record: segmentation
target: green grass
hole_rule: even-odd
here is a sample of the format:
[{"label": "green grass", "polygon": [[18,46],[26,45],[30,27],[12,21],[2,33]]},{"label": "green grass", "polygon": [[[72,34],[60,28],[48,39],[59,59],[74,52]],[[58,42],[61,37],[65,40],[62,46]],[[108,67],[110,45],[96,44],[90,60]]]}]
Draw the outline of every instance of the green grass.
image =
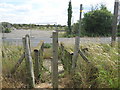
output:
[{"label": "green grass", "polygon": [[51,48],[52,46],[52,44],[46,43],[44,43],[44,48]]}]

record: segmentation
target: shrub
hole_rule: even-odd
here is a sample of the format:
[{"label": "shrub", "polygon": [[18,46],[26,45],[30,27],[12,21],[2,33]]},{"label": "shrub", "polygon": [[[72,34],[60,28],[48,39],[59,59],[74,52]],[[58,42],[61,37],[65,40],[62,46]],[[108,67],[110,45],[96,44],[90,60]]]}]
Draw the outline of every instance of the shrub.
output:
[{"label": "shrub", "polygon": [[5,33],[10,33],[11,31],[11,29],[10,28],[6,28],[4,32]]},{"label": "shrub", "polygon": [[52,45],[48,43],[45,43],[44,46],[44,48],[51,48]]}]

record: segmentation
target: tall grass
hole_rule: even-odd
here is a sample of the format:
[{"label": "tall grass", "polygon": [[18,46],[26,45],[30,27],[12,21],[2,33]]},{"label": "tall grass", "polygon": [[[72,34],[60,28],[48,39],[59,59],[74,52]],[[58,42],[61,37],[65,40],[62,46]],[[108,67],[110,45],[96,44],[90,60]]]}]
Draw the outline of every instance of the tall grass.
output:
[{"label": "tall grass", "polygon": [[[120,84],[118,80],[119,79],[118,72],[119,72],[118,69],[119,65],[118,64],[118,58],[120,58],[118,51],[118,45],[117,45],[114,47],[112,47],[108,44],[85,44],[80,46],[82,47],[80,48],[88,48],[89,51],[87,52],[87,56],[89,60],[90,60],[93,65],[98,68],[98,71],[96,80],[97,84],[97,88],[119,88]],[[92,72],[89,72],[90,67],[89,66],[89,65],[84,62],[80,56],[79,56],[77,64],[77,77],[80,77],[81,78],[83,83],[78,87],[84,87],[88,88],[91,87],[91,82],[93,81],[88,82],[87,80],[89,76],[88,75]]]},{"label": "tall grass", "polygon": [[11,71],[14,67],[18,60],[22,54],[23,52],[23,48],[21,46],[13,45],[12,45],[8,43],[4,43],[2,49],[2,73],[3,79],[2,84],[3,82],[2,87],[5,88],[11,88],[9,87],[13,88],[20,87],[18,88],[25,86],[24,83],[26,82],[25,79],[26,81],[25,77],[26,73],[25,75],[25,60],[23,60],[22,64],[20,66],[17,70],[15,74],[13,75],[11,75]]},{"label": "tall grass", "polygon": [[[84,48],[88,48],[88,50],[86,53],[87,58],[89,59],[94,66],[98,68],[97,78],[95,79],[96,83],[96,87],[99,88],[119,88],[120,84],[118,81],[118,72],[119,74],[118,67],[119,67],[118,62],[118,58],[120,58],[118,51],[118,45],[117,45],[114,47],[112,47],[108,44],[81,44],[80,48],[82,49]],[[2,64],[3,80],[3,87],[8,87],[6,88],[13,87],[25,87],[26,81],[25,82],[26,78],[25,59],[22,63],[21,66],[17,69],[17,73],[11,76],[13,76],[13,78],[9,78],[8,75],[9,75],[11,70],[22,54],[23,53],[23,49],[22,46],[11,45],[9,44],[4,44],[2,50]],[[74,77],[73,76],[73,81],[72,83],[74,84],[73,87],[86,88],[91,88],[94,81],[88,81],[88,78],[91,73],[90,69],[90,65],[88,65],[79,55],[77,62],[76,73]],[[52,55],[52,49],[50,48],[48,48],[44,50],[44,57],[45,59],[49,59]],[[65,45],[69,48],[71,48],[72,51],[74,49],[73,45]],[[7,78],[6,77],[7,74]],[[94,73],[94,70],[93,71]]]}]

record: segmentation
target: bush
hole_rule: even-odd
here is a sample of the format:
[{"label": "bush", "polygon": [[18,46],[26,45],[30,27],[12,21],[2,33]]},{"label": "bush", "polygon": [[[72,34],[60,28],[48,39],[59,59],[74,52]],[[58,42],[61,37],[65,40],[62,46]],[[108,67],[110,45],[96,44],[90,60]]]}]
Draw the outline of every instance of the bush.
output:
[{"label": "bush", "polygon": [[5,33],[10,33],[11,31],[11,29],[10,28],[6,28],[4,32]]},{"label": "bush", "polygon": [[44,48],[51,48],[53,46],[51,44],[47,43],[45,43],[44,46]]}]

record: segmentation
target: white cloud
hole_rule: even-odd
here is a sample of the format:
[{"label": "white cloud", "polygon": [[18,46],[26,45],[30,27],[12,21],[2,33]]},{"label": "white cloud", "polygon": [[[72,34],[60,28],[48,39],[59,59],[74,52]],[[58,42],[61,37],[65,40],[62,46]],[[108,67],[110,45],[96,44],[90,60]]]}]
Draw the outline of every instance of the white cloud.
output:
[{"label": "white cloud", "polygon": [[[40,22],[41,23],[53,22],[57,22],[59,24],[67,24],[67,12],[68,4],[69,0],[16,0],[1,0],[0,7],[1,16],[0,14],[1,21],[7,21],[13,23],[36,23]],[[100,3],[105,3],[109,10],[111,10],[113,13],[114,1],[114,0],[83,0],[72,0],[73,15],[72,22],[76,22],[79,18],[79,7],[82,2],[84,9],[85,12],[89,11],[92,4],[93,6]]]}]

